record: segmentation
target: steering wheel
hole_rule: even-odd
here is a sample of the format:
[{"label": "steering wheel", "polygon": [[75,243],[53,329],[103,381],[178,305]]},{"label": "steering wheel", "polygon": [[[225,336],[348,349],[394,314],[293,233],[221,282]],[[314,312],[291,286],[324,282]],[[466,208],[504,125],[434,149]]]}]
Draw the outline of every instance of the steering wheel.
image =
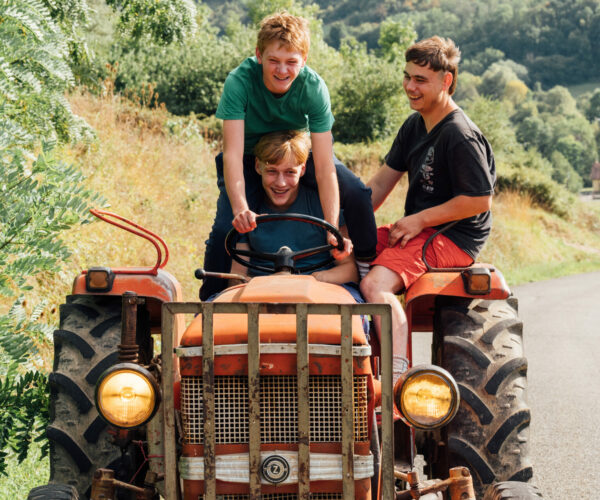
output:
[{"label": "steering wheel", "polygon": [[[319,218],[308,215],[289,213],[260,215],[255,218],[257,224],[286,220],[302,222],[318,226],[333,234],[337,241],[337,245],[327,244],[294,252],[288,246],[283,246],[275,253],[271,253],[237,249],[236,245],[240,234],[234,227],[228,233],[225,242],[225,246],[228,253],[234,260],[248,268],[269,273],[279,272],[287,269],[295,274],[306,273],[327,265],[334,261],[334,257],[329,254],[320,262],[302,267],[296,267],[296,262],[322,252],[329,251],[333,249],[343,250],[344,246],[343,238],[339,232],[334,226]],[[272,266],[266,266],[254,264],[247,260],[242,259],[241,256],[263,260],[271,262]]]}]

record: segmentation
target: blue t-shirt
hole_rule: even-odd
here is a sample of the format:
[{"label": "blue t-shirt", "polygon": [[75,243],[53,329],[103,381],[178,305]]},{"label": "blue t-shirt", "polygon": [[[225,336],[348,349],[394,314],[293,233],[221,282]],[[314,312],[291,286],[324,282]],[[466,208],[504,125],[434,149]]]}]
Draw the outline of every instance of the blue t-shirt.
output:
[{"label": "blue t-shirt", "polygon": [[252,154],[254,146],[264,134],[282,130],[307,130],[311,132],[320,133],[330,131],[334,120],[331,110],[330,97],[326,84],[318,74],[307,66],[303,67],[286,93],[278,97],[274,96],[266,87],[263,80],[262,67],[254,56],[243,61],[237,68],[230,72],[225,82],[224,89],[216,113],[216,117],[225,120],[244,120],[244,154]]},{"label": "blue t-shirt", "polygon": [[[259,224],[256,229],[241,236],[238,241],[248,244],[255,251],[270,253],[276,253],[282,246],[286,246],[295,251],[317,247],[327,244],[327,233],[325,229],[309,223],[296,221],[283,220]],[[300,184],[296,200],[285,212],[312,216],[323,219],[323,214],[318,192]],[[324,252],[305,258],[298,262],[299,267],[305,267],[325,260],[328,252]],[[272,208],[264,198],[256,211],[259,214],[276,214],[280,212]],[[254,264],[270,267],[272,263],[251,259]],[[262,275],[267,273],[251,269],[251,275]],[[327,269],[334,267],[332,263],[320,269]],[[340,227],[344,222],[340,214]]]}]

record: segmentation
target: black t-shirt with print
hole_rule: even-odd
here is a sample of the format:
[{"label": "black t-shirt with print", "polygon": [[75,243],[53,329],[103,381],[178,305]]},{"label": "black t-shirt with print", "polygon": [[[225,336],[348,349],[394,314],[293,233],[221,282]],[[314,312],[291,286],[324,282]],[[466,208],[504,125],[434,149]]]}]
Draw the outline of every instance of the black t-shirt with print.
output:
[{"label": "black t-shirt with print", "polygon": [[[450,113],[427,134],[424,121],[418,112],[413,114],[402,125],[386,158],[386,164],[395,170],[408,172],[409,185],[405,205],[405,215],[412,215],[425,209],[439,205],[459,195],[480,196],[492,194],[495,181],[495,164],[491,146],[477,127],[464,113],[460,108]],[[492,214],[488,211],[460,221],[443,233],[475,260],[490,233]]]}]

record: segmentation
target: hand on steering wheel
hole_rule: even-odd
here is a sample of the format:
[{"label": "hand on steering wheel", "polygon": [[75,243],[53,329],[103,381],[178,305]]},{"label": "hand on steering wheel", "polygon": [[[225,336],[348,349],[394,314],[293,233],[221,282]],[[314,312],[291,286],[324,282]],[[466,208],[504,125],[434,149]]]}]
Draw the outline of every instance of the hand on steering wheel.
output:
[{"label": "hand on steering wheel", "polygon": [[[330,254],[321,261],[314,264],[302,267],[296,267],[296,262],[322,252],[334,250],[342,251],[347,250],[348,244],[335,227],[322,219],[307,215],[287,213],[273,214],[256,216],[256,224],[286,220],[302,222],[319,226],[335,236],[336,246],[330,243],[320,246],[293,252],[289,247],[283,246],[276,253],[237,249],[236,245],[239,235],[235,228],[231,229],[226,238],[225,244],[228,254],[236,261],[249,268],[269,273],[273,273],[288,269],[294,273],[304,273],[312,271],[327,265],[334,261],[334,257]],[[269,261],[273,263],[272,267],[254,264],[241,258],[241,256]]]}]

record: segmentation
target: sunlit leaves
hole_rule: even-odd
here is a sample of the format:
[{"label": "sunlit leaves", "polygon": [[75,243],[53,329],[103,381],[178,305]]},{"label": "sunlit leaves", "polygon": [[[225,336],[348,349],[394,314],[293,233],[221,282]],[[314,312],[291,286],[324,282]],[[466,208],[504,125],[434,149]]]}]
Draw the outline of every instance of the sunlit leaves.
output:
[{"label": "sunlit leaves", "polygon": [[160,44],[169,44],[175,41],[181,41],[196,30],[196,23],[195,19],[196,11],[195,3],[191,0],[107,0],[107,3],[117,10],[120,14],[119,26],[122,32],[136,43],[148,38]]}]

